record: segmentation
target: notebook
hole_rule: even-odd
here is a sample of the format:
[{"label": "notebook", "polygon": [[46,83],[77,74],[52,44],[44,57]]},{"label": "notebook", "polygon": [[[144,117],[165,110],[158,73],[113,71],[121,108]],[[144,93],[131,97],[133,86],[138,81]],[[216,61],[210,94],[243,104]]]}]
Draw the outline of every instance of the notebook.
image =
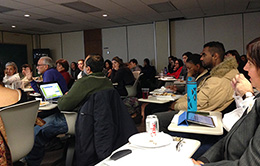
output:
[{"label": "notebook", "polygon": [[53,101],[57,101],[58,98],[62,96],[63,96],[63,94],[59,85],[57,82],[51,82],[49,83],[43,83],[39,85],[39,88],[41,93],[46,101],[52,100]]}]

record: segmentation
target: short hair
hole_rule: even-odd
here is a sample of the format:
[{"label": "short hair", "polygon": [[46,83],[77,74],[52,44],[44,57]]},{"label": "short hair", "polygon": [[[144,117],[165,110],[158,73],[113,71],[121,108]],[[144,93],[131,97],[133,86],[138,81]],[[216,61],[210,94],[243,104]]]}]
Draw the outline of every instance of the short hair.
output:
[{"label": "short hair", "polygon": [[132,59],[128,62],[130,63],[131,62],[137,64],[138,64],[138,62],[135,58],[133,59]]},{"label": "short hair", "polygon": [[8,66],[13,66],[13,67],[15,71],[15,73],[18,73],[18,69],[16,64],[13,62],[7,62],[5,66],[5,68]]},{"label": "short hair", "polygon": [[92,72],[94,73],[98,72],[102,72],[103,68],[103,65],[104,61],[102,56],[98,54],[91,54],[86,57],[90,57],[86,60],[85,65],[85,66],[89,66],[90,67]]},{"label": "short hair", "polygon": [[44,56],[39,59],[43,59],[43,62],[46,66],[47,64],[49,68],[53,68],[54,67],[54,63],[52,59],[53,58],[51,58],[47,56]]},{"label": "short hair", "polygon": [[198,65],[202,66],[202,63],[200,59],[201,57],[201,55],[197,54],[191,54],[191,56],[189,56],[186,62],[191,63],[195,65],[200,64]]},{"label": "short hair", "polygon": [[68,71],[69,67],[69,64],[67,60],[63,59],[59,59],[56,61],[56,65],[59,64],[63,67],[65,71]]},{"label": "short hair", "polygon": [[125,66],[124,65],[123,60],[117,56],[113,58],[112,61],[114,60],[115,61],[119,63],[119,67]]},{"label": "short hair", "polygon": [[27,68],[28,67],[31,71],[32,69],[32,67],[28,64],[24,64],[20,67],[23,68]]},{"label": "short hair", "polygon": [[188,58],[193,54],[190,52],[186,52],[184,53],[183,53],[182,57],[186,55]]},{"label": "short hair", "polygon": [[247,50],[248,59],[258,68],[256,69],[260,69],[260,37],[256,38],[247,44],[246,48]]},{"label": "short hair", "polygon": [[112,62],[108,59],[106,60],[105,60],[104,64],[104,68],[106,68],[106,61],[109,65],[109,68],[112,69]]},{"label": "short hair", "polygon": [[225,60],[224,59],[225,51],[225,49],[223,44],[217,41],[211,41],[213,42],[209,42],[204,45],[204,48],[209,47],[209,52],[212,54],[218,53],[220,56],[221,61]]},{"label": "short hair", "polygon": [[225,55],[230,54],[233,56],[235,56],[237,63],[240,63],[241,59],[239,54],[237,50],[228,50],[225,54]]},{"label": "short hair", "polygon": [[2,82],[5,75],[4,69],[5,70],[3,65],[1,61],[0,62],[0,84],[4,84]]},{"label": "short hair", "polygon": [[145,57],[144,62],[146,62],[147,66],[150,66],[150,61],[147,57],[146,59]]},{"label": "short hair", "polygon": [[78,62],[81,61],[84,63],[84,59],[79,59]]}]

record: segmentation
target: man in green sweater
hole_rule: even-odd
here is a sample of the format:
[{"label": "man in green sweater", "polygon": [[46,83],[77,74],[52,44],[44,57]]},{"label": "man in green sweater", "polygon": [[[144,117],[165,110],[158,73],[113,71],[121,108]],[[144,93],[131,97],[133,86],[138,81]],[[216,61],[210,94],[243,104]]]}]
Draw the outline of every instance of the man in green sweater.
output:
[{"label": "man in green sweater", "polygon": [[76,81],[68,92],[63,97],[59,98],[58,102],[58,106],[59,110],[66,111],[77,111],[77,108],[83,104],[83,103],[88,96],[98,91],[113,88],[113,86],[110,80],[106,77],[104,75],[102,72],[103,68],[103,64],[104,62],[102,56],[98,55],[88,55],[84,63],[84,72],[88,75]]},{"label": "man in green sweater", "polygon": [[[69,91],[62,97],[58,101],[58,106],[59,110],[73,111],[77,111],[77,108],[83,104],[87,97],[92,94],[99,91],[113,88],[111,81],[102,74],[104,60],[103,60],[102,56],[98,55],[88,55],[84,63],[84,72],[88,75],[76,81]],[[67,133],[68,129],[66,119],[62,113],[57,113],[43,119],[46,123],[42,126],[35,125],[35,133],[36,133],[34,146],[30,153],[26,157],[26,161],[28,166],[39,166],[44,156],[44,148],[46,144],[58,135],[61,134]]]}]

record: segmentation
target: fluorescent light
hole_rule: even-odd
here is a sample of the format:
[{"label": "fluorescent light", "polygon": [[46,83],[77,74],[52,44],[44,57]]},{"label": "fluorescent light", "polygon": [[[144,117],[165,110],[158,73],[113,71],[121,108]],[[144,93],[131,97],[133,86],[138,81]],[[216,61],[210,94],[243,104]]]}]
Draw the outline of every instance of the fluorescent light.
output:
[{"label": "fluorescent light", "polygon": [[14,25],[11,26],[12,28],[16,28],[16,26]]},{"label": "fluorescent light", "polygon": [[101,15],[104,17],[105,17],[109,16],[106,14]]},{"label": "fluorescent light", "polygon": [[29,14],[25,14],[24,17],[30,17],[30,15]]}]

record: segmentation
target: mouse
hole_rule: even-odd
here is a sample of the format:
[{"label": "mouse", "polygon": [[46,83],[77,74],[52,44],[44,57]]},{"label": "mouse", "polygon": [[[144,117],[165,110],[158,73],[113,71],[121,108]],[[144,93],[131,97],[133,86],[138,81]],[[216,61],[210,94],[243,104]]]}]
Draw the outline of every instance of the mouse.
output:
[{"label": "mouse", "polygon": [[132,153],[132,150],[128,149],[126,149],[118,151],[113,154],[112,155],[110,158],[112,160],[116,160],[129,154]]}]

